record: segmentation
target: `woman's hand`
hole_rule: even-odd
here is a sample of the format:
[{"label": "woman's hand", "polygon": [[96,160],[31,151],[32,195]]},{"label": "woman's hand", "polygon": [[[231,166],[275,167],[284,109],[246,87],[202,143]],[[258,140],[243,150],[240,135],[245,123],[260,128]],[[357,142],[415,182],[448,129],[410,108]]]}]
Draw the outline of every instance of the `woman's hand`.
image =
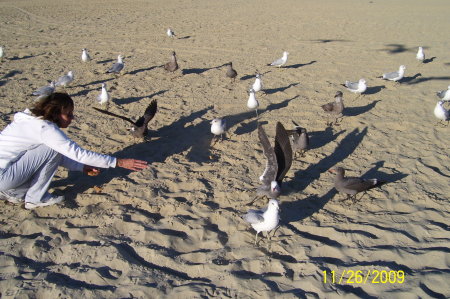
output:
[{"label": "woman's hand", "polygon": [[99,169],[88,165],[84,165],[83,170],[84,173],[90,176],[95,176],[99,174],[100,172],[100,170]]},{"label": "woman's hand", "polygon": [[117,159],[117,166],[123,168],[136,171],[138,170],[142,170],[148,167],[148,165],[146,161],[139,160],[135,159]]}]

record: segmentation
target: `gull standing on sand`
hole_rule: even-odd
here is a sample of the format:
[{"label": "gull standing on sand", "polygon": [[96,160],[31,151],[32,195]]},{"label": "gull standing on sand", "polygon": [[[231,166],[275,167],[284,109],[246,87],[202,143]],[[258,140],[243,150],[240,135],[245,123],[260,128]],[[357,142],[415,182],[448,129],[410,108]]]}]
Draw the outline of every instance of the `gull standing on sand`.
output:
[{"label": "gull standing on sand", "polygon": [[309,150],[309,136],[308,136],[306,128],[303,128],[293,121],[292,121],[295,126],[296,127],[292,130],[288,130],[287,132],[290,137],[291,137],[292,145],[292,150],[294,153],[294,159],[296,155],[298,152],[303,158],[308,148]]},{"label": "gull standing on sand", "polygon": [[358,82],[345,81],[345,83],[341,85],[345,86],[349,91],[350,91],[356,94],[358,94],[358,97],[363,93],[366,91],[367,87],[365,79],[361,78]]},{"label": "gull standing on sand", "polygon": [[107,71],[107,73],[113,73],[117,75],[119,74],[124,67],[123,57],[122,55],[118,55],[117,62],[112,65]]},{"label": "gull standing on sand", "polygon": [[257,238],[259,233],[265,231],[269,232],[277,227],[279,223],[279,208],[278,201],[274,199],[270,199],[267,207],[259,210],[250,210],[242,217],[246,222],[250,223],[252,227],[256,230],[255,245],[257,244]]},{"label": "gull standing on sand", "polygon": [[449,110],[446,110],[443,106],[444,101],[440,100],[442,101],[438,101],[435,107],[434,111],[434,115],[439,119],[439,123],[441,123],[443,121],[447,121],[447,126],[450,120],[450,114]]},{"label": "gull standing on sand", "polygon": [[362,192],[366,193],[366,191],[376,187],[379,187],[387,183],[387,182],[376,179],[365,179],[354,177],[345,177],[345,170],[341,167],[336,168],[328,170],[333,173],[336,173],[334,185],[337,191],[347,194],[346,200],[351,198],[356,202],[356,194]]},{"label": "gull standing on sand", "polygon": [[[220,136],[220,140],[223,140],[223,134],[225,133],[226,129],[226,120],[225,120],[221,118],[216,118],[211,121],[211,133],[212,133],[216,136]],[[218,140],[218,139],[212,144],[214,145]]]},{"label": "gull standing on sand", "polygon": [[416,53],[416,58],[419,62],[423,63],[425,59],[425,53],[424,55],[423,47],[419,47],[418,50],[417,55]]},{"label": "gull standing on sand", "polygon": [[268,65],[272,66],[275,66],[280,67],[287,63],[289,53],[286,51],[284,51],[282,57],[276,60],[270,64]]},{"label": "gull standing on sand", "polygon": [[179,67],[178,65],[175,51],[172,51],[171,56],[171,57],[170,61],[165,64],[164,67],[165,70],[171,72],[175,72]]},{"label": "gull standing on sand", "polygon": [[256,73],[256,76],[255,81],[252,86],[252,89],[256,92],[258,92],[262,90],[263,86],[262,79],[262,75],[260,73]]},{"label": "gull standing on sand", "polygon": [[255,109],[256,113],[257,118],[258,116],[258,112],[257,110],[259,106],[259,104],[258,100],[257,100],[255,95],[255,91],[251,88],[248,93],[249,93],[249,97],[247,103],[247,107],[250,109]]},{"label": "gull standing on sand", "polygon": [[335,95],[335,101],[322,105],[321,108],[329,115],[334,115],[335,117],[335,121],[330,123],[327,118],[327,126],[335,124],[337,124],[339,119],[341,119],[342,121],[343,115],[343,111],[344,107],[343,100],[343,94],[341,91],[337,91]]},{"label": "gull standing on sand", "polygon": [[91,58],[86,48],[84,48],[83,47],[82,52],[81,58],[83,62],[87,62],[91,60]]},{"label": "gull standing on sand", "polygon": [[234,68],[233,70],[232,62],[230,62],[225,65],[227,65],[227,69],[226,76],[232,80],[232,82],[235,82],[235,79],[237,75],[237,72]]},{"label": "gull standing on sand", "polygon": [[145,138],[148,133],[148,124],[154,117],[157,111],[157,100],[153,100],[147,107],[145,111],[143,116],[141,116],[136,122],[127,117],[123,116],[104,110],[93,107],[93,109],[105,114],[116,117],[131,123],[134,126],[130,130],[132,136],[136,138]]},{"label": "gull standing on sand", "polygon": [[168,37],[172,38],[176,36],[174,32],[171,28],[168,28],[166,32]]},{"label": "gull standing on sand", "polygon": [[406,66],[402,65],[401,64],[398,71],[396,71],[383,74],[381,78],[385,80],[387,80],[397,82],[403,78],[406,68]]},{"label": "gull standing on sand", "polygon": [[263,173],[259,178],[262,183],[262,185],[257,188],[257,196],[251,203],[255,201],[259,197],[266,196],[270,199],[276,199],[281,193],[281,187],[282,181],[292,164],[292,150],[288,134],[283,125],[278,121],[276,125],[275,145],[272,147],[264,129],[259,123],[258,126],[258,137],[263,148],[263,152],[267,160],[265,169]]},{"label": "gull standing on sand", "polygon": [[71,83],[74,79],[74,76],[72,71],[69,71],[67,74],[67,75],[62,76],[56,81],[55,86],[61,86],[65,87]]},{"label": "gull standing on sand", "polygon": [[101,85],[101,93],[97,96],[97,100],[100,105],[103,106],[105,103],[108,108],[110,97],[110,96],[107,90],[106,85],[107,84],[103,83]]},{"label": "gull standing on sand", "polygon": [[42,87],[33,92],[32,95],[39,96],[34,100],[37,101],[38,101],[54,93],[55,89],[55,81],[51,81],[49,85]]},{"label": "gull standing on sand", "polygon": [[436,92],[436,95],[441,99],[439,100],[446,101],[450,101],[450,85],[449,85],[447,90],[444,90]]}]

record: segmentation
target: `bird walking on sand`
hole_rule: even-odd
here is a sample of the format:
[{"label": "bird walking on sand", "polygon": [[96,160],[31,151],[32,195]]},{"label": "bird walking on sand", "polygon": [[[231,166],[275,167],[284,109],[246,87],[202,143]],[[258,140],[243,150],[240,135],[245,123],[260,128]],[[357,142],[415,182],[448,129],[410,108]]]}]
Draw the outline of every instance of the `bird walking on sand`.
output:
[{"label": "bird walking on sand", "polygon": [[306,152],[309,148],[309,136],[308,136],[306,128],[303,128],[293,121],[292,121],[295,126],[296,127],[292,130],[287,130],[287,132],[291,139],[292,145],[292,150],[294,154],[294,159],[296,156],[298,152],[302,158],[304,156]]},{"label": "bird walking on sand", "polygon": [[38,101],[54,93],[55,89],[55,81],[51,81],[49,85],[42,87],[33,92],[32,95],[34,95],[38,97],[33,101]]},{"label": "bird walking on sand", "polygon": [[386,73],[381,76],[382,79],[392,81],[397,82],[403,78],[406,68],[406,66],[402,65],[401,64],[398,71],[397,71]]},{"label": "bird walking on sand", "polygon": [[420,62],[418,63],[423,63],[425,59],[425,54],[423,50],[423,47],[419,47],[418,50],[417,54],[416,55],[416,59]]},{"label": "bird walking on sand", "polygon": [[101,93],[97,96],[97,100],[100,105],[103,106],[103,104],[106,104],[106,107],[108,107],[110,98],[110,96],[107,90],[106,85],[107,84],[103,83],[101,85]]},{"label": "bird walking on sand", "polygon": [[81,58],[83,62],[87,62],[91,60],[91,58],[89,54],[87,49],[85,47],[84,49],[83,47],[82,52]]},{"label": "bird walking on sand", "polygon": [[114,73],[116,76],[120,74],[120,73],[124,67],[123,57],[122,55],[118,55],[117,62],[112,65],[107,71],[107,73]]},{"label": "bird walking on sand", "polygon": [[289,53],[286,51],[284,51],[282,57],[276,60],[269,64],[270,66],[274,66],[281,67],[287,63]]},{"label": "bird walking on sand", "polygon": [[[226,120],[225,120],[221,118],[216,118],[211,121],[211,133],[215,135],[216,136],[220,136],[220,141],[221,140],[223,140],[223,134],[225,134],[226,128]],[[211,144],[214,145],[219,139],[219,138],[218,138]]]},{"label": "bird walking on sand", "polygon": [[343,84],[341,84],[345,87],[351,92],[352,92],[359,95],[356,97],[358,97],[366,91],[367,87],[365,79],[361,78],[358,82],[344,81],[346,82]]},{"label": "bird walking on sand", "polygon": [[171,57],[170,61],[165,64],[164,67],[165,70],[171,72],[175,72],[179,67],[178,65],[175,51],[172,51],[171,56]]},{"label": "bird walking on sand", "polygon": [[357,177],[345,177],[345,171],[343,167],[339,167],[328,170],[331,172],[336,174],[335,178],[334,183],[336,190],[347,195],[346,199],[353,199],[354,203],[356,200],[356,194],[362,192],[366,193],[366,191],[376,187],[379,187],[387,183],[386,181],[382,181],[377,179],[365,179]]},{"label": "bird walking on sand", "polygon": [[252,86],[252,89],[256,92],[258,92],[262,90],[263,89],[262,76],[260,73],[256,73],[256,76],[255,81]]},{"label": "bird walking on sand", "polygon": [[450,101],[450,85],[449,85],[447,90],[444,90],[436,92],[436,94],[439,98],[440,100],[445,101]]},{"label": "bird walking on sand", "polygon": [[226,64],[227,66],[226,76],[232,80],[232,82],[235,82],[235,79],[237,75],[237,72],[234,68],[233,70],[232,62],[230,62]]},{"label": "bird walking on sand", "polygon": [[335,121],[333,122],[329,122],[327,118],[327,126],[330,126],[334,124],[337,125],[339,119],[341,119],[342,121],[343,115],[344,106],[343,99],[343,94],[341,91],[337,91],[335,95],[335,100],[334,102],[330,102],[321,106],[321,107],[328,115],[329,116],[331,115],[335,117]]},{"label": "bird walking on sand", "polygon": [[130,118],[126,117],[104,110],[94,107],[92,108],[104,114],[116,117],[131,123],[134,126],[130,130],[132,136],[136,138],[145,138],[148,133],[148,124],[154,117],[157,111],[157,100],[153,100],[147,107],[145,111],[143,116],[142,116],[136,121],[131,120]]},{"label": "bird walking on sand", "polygon": [[250,109],[255,109],[256,113],[256,117],[260,117],[258,116],[258,112],[257,110],[259,106],[259,101],[256,99],[255,92],[252,88],[248,90],[249,96],[247,103],[247,107]]},{"label": "bird walking on sand", "polygon": [[71,83],[74,79],[74,76],[73,71],[70,71],[66,74],[68,75],[64,75],[59,78],[58,79],[55,84],[55,86],[60,86],[65,87]]},{"label": "bird walking on sand", "polygon": [[168,28],[166,32],[167,36],[171,38],[174,38],[176,36],[174,32],[171,28]]},{"label": "bird walking on sand", "polygon": [[439,119],[439,122],[437,123],[442,123],[443,121],[447,121],[447,126],[448,126],[450,119],[450,114],[449,110],[446,110],[443,106],[444,101],[440,100],[442,101],[438,101],[434,109],[434,113],[435,117]]},{"label": "bird walking on sand", "polygon": [[258,234],[267,230],[268,234],[278,226],[279,222],[279,205],[276,199],[270,199],[267,207],[259,210],[250,210],[242,217],[246,222],[250,223],[253,228],[256,232],[255,239],[255,245],[257,244]]}]

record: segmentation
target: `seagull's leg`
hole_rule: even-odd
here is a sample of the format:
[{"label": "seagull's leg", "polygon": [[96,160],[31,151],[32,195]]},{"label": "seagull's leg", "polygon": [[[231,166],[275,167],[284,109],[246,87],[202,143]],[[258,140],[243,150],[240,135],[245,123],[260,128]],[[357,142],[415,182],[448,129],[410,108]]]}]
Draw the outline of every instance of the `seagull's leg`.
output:
[{"label": "seagull's leg", "polygon": [[210,146],[212,147],[217,143],[218,139],[214,136],[213,137],[212,142]]},{"label": "seagull's leg", "polygon": [[249,206],[252,205],[255,201],[263,197],[264,196],[261,196],[257,194],[250,202],[245,205]]},{"label": "seagull's leg", "polygon": [[256,247],[257,243],[257,239],[259,232],[257,232],[255,236],[255,242],[254,244]]},{"label": "seagull's leg", "polygon": [[258,112],[257,109],[255,109],[256,113],[256,117],[259,118]]}]

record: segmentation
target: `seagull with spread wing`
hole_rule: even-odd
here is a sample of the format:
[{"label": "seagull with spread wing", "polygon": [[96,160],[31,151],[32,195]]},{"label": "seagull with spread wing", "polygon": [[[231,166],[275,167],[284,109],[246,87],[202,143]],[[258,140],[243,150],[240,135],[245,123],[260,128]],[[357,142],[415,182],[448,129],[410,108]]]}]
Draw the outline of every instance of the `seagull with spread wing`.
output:
[{"label": "seagull with spread wing", "polygon": [[136,121],[131,120],[130,118],[126,117],[104,110],[93,107],[96,110],[102,113],[112,116],[120,118],[133,124],[133,126],[130,131],[132,136],[136,138],[145,138],[148,133],[148,123],[152,120],[155,115],[157,111],[157,101],[153,100],[148,106],[145,111],[143,116]]}]

